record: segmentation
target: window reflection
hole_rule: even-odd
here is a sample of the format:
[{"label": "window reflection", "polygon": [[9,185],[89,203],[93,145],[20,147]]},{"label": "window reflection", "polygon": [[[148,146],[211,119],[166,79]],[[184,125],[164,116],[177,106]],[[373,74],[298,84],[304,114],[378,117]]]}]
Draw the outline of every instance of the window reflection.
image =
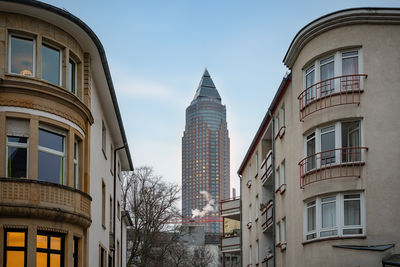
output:
[{"label": "window reflection", "polygon": [[60,50],[51,47],[47,45],[43,44],[42,49],[42,78],[47,81],[51,82],[57,85],[61,84],[60,83],[60,63],[61,55]]},{"label": "window reflection", "polygon": [[33,70],[34,44],[32,39],[14,36],[12,35],[10,38],[10,72],[12,73],[19,74],[27,76],[33,76]]}]

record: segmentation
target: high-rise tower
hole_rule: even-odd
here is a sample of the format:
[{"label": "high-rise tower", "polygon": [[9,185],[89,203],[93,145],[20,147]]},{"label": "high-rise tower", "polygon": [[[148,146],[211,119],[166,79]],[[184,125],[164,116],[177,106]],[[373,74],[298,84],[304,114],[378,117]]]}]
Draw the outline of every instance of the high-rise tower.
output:
[{"label": "high-rise tower", "polygon": [[[185,218],[196,216],[209,217],[211,221],[219,217],[218,204],[221,199],[229,198],[230,178],[230,148],[226,117],[226,106],[221,104],[221,98],[206,68],[194,97],[186,112],[186,122],[185,129],[182,140],[182,213]],[[206,231],[215,233],[222,232],[222,224],[215,222],[206,223]]]}]

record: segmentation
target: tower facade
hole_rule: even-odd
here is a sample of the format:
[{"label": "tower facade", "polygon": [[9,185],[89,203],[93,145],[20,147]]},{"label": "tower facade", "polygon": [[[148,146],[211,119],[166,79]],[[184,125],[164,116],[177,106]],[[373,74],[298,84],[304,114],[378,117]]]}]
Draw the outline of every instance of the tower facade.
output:
[{"label": "tower facade", "polygon": [[206,232],[222,232],[222,225],[219,221],[219,200],[229,198],[230,178],[230,160],[229,139],[226,118],[226,106],[221,104],[221,98],[207,70],[205,70],[193,100],[186,110],[186,122],[185,129],[182,140],[182,213],[185,218],[192,218],[206,222]]}]

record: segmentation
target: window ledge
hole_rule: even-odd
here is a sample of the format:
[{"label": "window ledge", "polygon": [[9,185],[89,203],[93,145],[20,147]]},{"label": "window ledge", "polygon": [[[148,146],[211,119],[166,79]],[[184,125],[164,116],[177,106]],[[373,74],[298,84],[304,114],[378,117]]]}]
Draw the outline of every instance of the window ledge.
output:
[{"label": "window ledge", "polygon": [[320,242],[325,241],[336,240],[353,239],[365,239],[368,237],[365,235],[361,235],[359,236],[336,236],[324,238],[315,239],[311,240],[304,241],[303,240],[302,245],[306,245],[312,243]]}]

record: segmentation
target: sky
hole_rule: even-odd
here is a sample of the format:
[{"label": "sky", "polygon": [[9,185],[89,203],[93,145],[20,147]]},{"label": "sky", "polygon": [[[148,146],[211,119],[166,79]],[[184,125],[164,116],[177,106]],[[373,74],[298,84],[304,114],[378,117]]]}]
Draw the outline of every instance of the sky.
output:
[{"label": "sky", "polygon": [[239,179],[236,173],[284,75],[288,71],[282,62],[284,56],[293,38],[300,29],[313,20],[331,12],[352,7],[400,7],[400,0],[359,1],[347,0],[323,1],[317,0],[297,1],[243,0],[127,0],[111,1],[89,0],[47,0],[43,2],[65,9],[81,19],[97,34],[105,49],[133,161],[135,167],[145,165],[153,166],[155,173],[163,176],[166,181],[181,185],[181,140],[185,125],[185,110],[192,100],[205,68],[207,68],[227,108],[227,119],[231,145],[231,186],[239,189]]}]

